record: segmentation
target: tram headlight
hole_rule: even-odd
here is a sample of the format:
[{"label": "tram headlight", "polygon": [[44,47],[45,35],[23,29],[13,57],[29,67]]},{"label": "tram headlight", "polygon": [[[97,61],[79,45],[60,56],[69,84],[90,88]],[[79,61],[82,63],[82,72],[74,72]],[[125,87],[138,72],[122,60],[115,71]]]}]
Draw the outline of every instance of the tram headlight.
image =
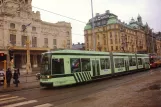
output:
[{"label": "tram headlight", "polygon": [[50,78],[50,76],[47,76],[47,78]]}]

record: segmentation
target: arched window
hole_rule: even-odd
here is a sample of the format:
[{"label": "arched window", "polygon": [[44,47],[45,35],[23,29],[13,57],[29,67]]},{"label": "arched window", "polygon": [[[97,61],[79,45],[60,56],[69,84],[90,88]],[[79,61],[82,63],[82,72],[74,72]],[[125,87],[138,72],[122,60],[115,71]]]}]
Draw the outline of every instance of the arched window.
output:
[{"label": "arched window", "polygon": [[10,28],[13,29],[15,28],[15,24],[14,23],[10,23]]}]

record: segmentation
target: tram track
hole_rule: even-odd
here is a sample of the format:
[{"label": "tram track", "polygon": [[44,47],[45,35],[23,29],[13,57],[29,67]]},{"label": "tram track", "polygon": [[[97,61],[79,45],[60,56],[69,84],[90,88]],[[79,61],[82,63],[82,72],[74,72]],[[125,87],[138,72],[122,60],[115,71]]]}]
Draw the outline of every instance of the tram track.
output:
[{"label": "tram track", "polygon": [[[60,105],[66,103],[68,103],[72,101],[75,101],[86,98],[87,96],[98,93],[102,91],[108,90],[108,89],[117,87],[121,85],[125,85],[125,84],[129,83],[138,79],[141,79],[148,75],[150,75],[150,70],[142,72],[140,72],[123,76],[113,77],[115,78],[106,79],[95,81],[81,85],[77,85],[64,87],[54,88],[49,89],[37,87],[37,88],[28,89],[20,91],[12,92],[15,94],[22,94],[23,92],[23,96],[29,96],[29,99],[35,99],[43,103],[43,102],[48,103],[53,103],[56,105]],[[157,71],[161,69],[155,69],[155,72],[159,72]],[[32,97],[33,92],[35,95],[35,96],[33,95]],[[107,85],[104,85],[105,84]]]},{"label": "tram track", "polygon": [[[24,94],[28,95],[28,92],[35,91],[35,92],[39,90],[39,93],[42,93],[41,95],[35,96],[34,95],[33,99],[36,99],[41,102],[53,103],[57,105],[61,105],[63,103],[67,103],[72,101],[76,101],[84,98],[88,96],[89,95],[95,94],[108,89],[118,87],[119,85],[123,85],[130,82],[135,81],[133,80],[144,78],[144,76],[148,75],[150,71],[143,71],[145,72],[140,72],[128,75],[116,77],[115,78],[107,79],[96,81],[82,85],[78,85],[65,87],[53,88],[49,89],[41,88],[36,88],[28,90],[24,90],[25,92]],[[103,85],[106,84],[107,82],[107,85]],[[44,93],[46,93],[46,94],[42,94]],[[155,72],[157,72],[156,70]]]}]

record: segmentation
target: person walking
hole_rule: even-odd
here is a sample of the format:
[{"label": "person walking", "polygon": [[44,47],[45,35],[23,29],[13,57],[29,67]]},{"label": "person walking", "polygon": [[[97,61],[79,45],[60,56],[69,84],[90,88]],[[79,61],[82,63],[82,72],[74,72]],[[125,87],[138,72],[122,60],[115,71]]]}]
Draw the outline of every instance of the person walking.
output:
[{"label": "person walking", "polygon": [[18,67],[17,70],[19,77],[20,75],[20,71]]},{"label": "person walking", "polygon": [[18,70],[14,70],[14,76],[13,74],[14,84],[16,84],[16,87],[18,87],[19,79],[18,81],[19,75],[17,71]]},{"label": "person walking", "polygon": [[10,87],[11,77],[12,79],[12,73],[10,68],[8,68],[6,72],[6,77],[7,83],[7,87]]}]

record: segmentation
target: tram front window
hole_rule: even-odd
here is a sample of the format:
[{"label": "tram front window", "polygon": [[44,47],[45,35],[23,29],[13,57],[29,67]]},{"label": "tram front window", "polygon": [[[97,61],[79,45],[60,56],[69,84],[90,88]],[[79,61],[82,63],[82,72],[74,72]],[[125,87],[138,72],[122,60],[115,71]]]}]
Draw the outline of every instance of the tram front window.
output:
[{"label": "tram front window", "polygon": [[51,74],[50,63],[50,56],[52,55],[48,54],[44,54],[42,57],[41,66],[41,75],[50,75]]},{"label": "tram front window", "polygon": [[62,59],[52,59],[52,74],[64,74],[64,60]]}]

